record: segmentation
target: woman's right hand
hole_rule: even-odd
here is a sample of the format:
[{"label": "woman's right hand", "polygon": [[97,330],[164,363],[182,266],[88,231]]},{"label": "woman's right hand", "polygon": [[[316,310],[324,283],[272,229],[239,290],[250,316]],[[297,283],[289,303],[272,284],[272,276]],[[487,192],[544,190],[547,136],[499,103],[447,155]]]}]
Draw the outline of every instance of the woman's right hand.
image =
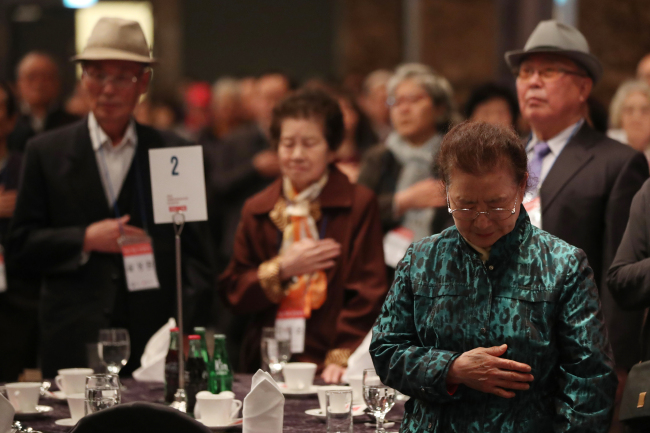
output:
[{"label": "woman's right hand", "polygon": [[531,382],[535,379],[530,373],[531,369],[529,365],[506,359],[500,358],[507,350],[507,345],[485,348],[480,347],[464,353],[455,359],[448,370],[447,381],[448,385],[463,384],[480,392],[491,393],[504,398],[515,398],[515,393],[507,390],[528,390],[530,386],[527,382]]},{"label": "woman's right hand", "polygon": [[332,268],[335,264],[335,259],[341,254],[341,245],[332,239],[315,240],[311,239],[303,239],[292,244],[287,251],[282,254],[280,260],[280,280],[285,281],[292,277],[311,273],[322,270]]}]

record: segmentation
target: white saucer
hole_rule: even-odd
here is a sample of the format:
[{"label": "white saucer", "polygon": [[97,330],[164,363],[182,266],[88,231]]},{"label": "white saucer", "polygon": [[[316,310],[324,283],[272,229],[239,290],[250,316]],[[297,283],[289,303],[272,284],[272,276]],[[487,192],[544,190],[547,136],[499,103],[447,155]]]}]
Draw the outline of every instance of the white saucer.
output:
[{"label": "white saucer", "polygon": [[209,428],[213,431],[223,431],[231,429],[241,429],[243,424],[243,420],[242,418],[238,418],[232,421],[232,423],[225,425],[210,425],[201,419],[196,420]]},{"label": "white saucer", "polygon": [[62,419],[56,420],[54,421],[56,425],[68,427],[71,427],[76,425],[76,421],[75,423],[71,418],[66,418],[68,419]]},{"label": "white saucer", "polygon": [[37,405],[35,412],[24,412],[16,411],[15,415],[16,419],[27,419],[39,417],[46,415],[53,411],[53,408],[50,406]]},{"label": "white saucer", "polygon": [[316,395],[318,390],[318,386],[313,385],[308,388],[304,389],[292,389],[288,388],[286,384],[281,381],[278,385],[281,391],[285,395],[291,396],[308,395]]},{"label": "white saucer", "polygon": [[[314,416],[321,419],[326,419],[326,414],[319,408],[315,409],[307,410],[304,412],[309,415]],[[363,405],[353,405],[352,412],[353,417],[364,415],[366,406],[365,404]]]}]

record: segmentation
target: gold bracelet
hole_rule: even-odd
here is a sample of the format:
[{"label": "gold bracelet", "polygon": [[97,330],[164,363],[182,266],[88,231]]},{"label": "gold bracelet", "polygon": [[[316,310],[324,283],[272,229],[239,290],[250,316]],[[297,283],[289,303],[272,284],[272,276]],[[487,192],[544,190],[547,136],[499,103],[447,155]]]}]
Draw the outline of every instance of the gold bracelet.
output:
[{"label": "gold bracelet", "polygon": [[279,303],[285,295],[283,286],[280,277],[280,256],[276,256],[276,257],[259,265],[258,270],[258,277],[260,281],[260,284],[265,294],[270,301],[274,303]]},{"label": "gold bracelet", "polygon": [[350,349],[339,348],[328,351],[325,360],[325,366],[332,364],[338,365],[342,367],[347,367],[347,363],[350,356],[352,352]]}]

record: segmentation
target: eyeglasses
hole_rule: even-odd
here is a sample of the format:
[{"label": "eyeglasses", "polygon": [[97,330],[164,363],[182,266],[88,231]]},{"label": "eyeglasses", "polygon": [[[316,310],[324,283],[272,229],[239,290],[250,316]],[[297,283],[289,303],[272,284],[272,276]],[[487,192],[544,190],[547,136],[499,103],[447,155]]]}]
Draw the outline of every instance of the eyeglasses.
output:
[{"label": "eyeglasses", "polygon": [[490,220],[497,221],[504,220],[515,214],[517,203],[517,198],[515,198],[515,203],[512,209],[496,208],[486,211],[481,212],[469,209],[451,209],[450,207],[449,196],[447,195],[448,212],[455,218],[465,221],[474,221],[479,215],[484,214]]},{"label": "eyeglasses", "polygon": [[530,66],[522,66],[512,72],[521,80],[528,80],[537,72],[540,78],[545,81],[551,81],[557,79],[562,74],[576,75],[577,76],[586,77],[587,75],[582,72],[559,67],[547,67],[539,69],[536,69]]},{"label": "eyeglasses", "polygon": [[140,77],[132,74],[110,75],[103,72],[84,70],[83,74],[93,86],[102,87],[102,88],[110,81],[117,89],[125,89],[130,87],[139,81]]},{"label": "eyeglasses", "polygon": [[404,103],[408,103],[409,105],[414,104],[429,96],[425,94],[420,94],[418,95],[407,95],[401,96],[397,98],[392,96],[388,98],[386,103],[390,107],[398,107]]}]

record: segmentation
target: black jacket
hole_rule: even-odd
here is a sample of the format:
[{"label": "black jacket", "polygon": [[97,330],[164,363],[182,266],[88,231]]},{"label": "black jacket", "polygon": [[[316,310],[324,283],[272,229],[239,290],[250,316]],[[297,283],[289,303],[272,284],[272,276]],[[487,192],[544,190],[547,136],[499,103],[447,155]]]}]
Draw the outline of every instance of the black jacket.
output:
[{"label": "black jacket", "polygon": [[[613,263],[609,270],[607,278],[608,286],[614,298],[625,311],[640,311],[650,306],[650,180],[645,182],[642,188],[634,197],[627,226]],[[641,360],[650,360],[650,324],[646,321],[643,333],[642,356]]]},{"label": "black jacket", "polygon": [[[59,368],[86,366],[86,343],[96,342],[99,328],[124,327],[129,329],[131,341],[131,357],[125,371],[129,372],[138,366],[146,342],[170,317],[175,316],[175,269],[174,232],[171,224],[155,225],[153,219],[148,149],[154,148],[186,145],[180,138],[140,125],[136,126],[138,141],[136,153],[117,201],[121,214],[131,214],[130,224],[140,227],[146,226],[152,239],[160,290],[127,291],[121,254],[91,253],[88,262],[82,265],[82,252],[85,230],[91,223],[115,216],[105,195],[85,119],[67,127],[41,135],[28,143],[16,209],[6,242],[8,267],[41,275],[43,279],[40,303],[41,349],[43,375],[53,377]],[[199,292],[211,291],[212,286],[212,267],[211,252],[206,241],[205,224],[187,223],[182,235],[183,281],[186,297],[192,298]],[[143,191],[138,191],[136,180],[139,171]],[[186,305],[186,313],[191,316],[190,305]],[[145,202],[142,213],[140,202]]]},{"label": "black jacket", "polygon": [[629,368],[639,360],[640,354],[638,343],[643,319],[643,312],[633,313],[623,312],[612,298],[605,284],[605,275],[612,262],[626,226],[633,196],[648,177],[648,164],[644,155],[595,131],[585,123],[567,144],[558,157],[541,186],[540,194],[542,209],[542,226],[544,230],[581,249],[586,253],[598,286],[604,315],[617,366]]}]

